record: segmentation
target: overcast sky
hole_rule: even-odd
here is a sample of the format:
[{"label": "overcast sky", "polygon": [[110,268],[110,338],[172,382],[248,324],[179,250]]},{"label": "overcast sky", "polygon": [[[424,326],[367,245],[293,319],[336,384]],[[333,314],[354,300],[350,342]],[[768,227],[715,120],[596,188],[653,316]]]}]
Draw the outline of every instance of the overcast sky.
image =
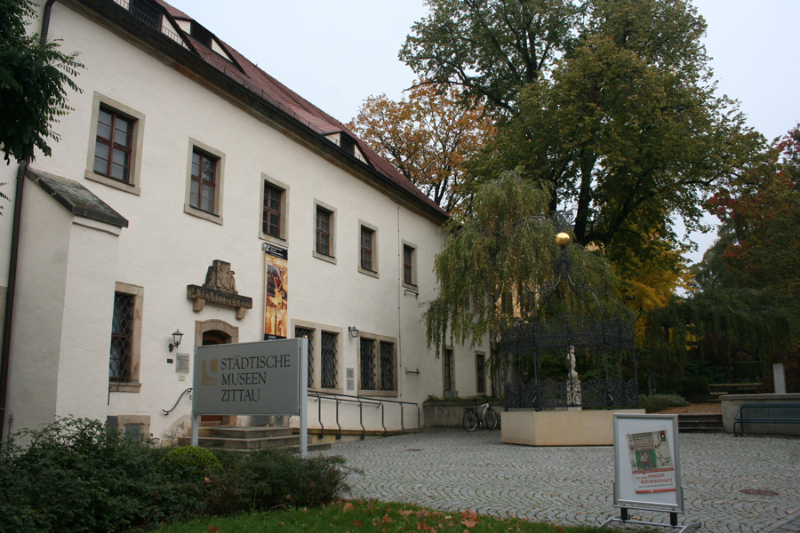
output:
[{"label": "overcast sky", "polygon": [[[210,0],[168,0],[294,91],[343,122],[353,119],[365,97],[384,93],[393,99],[399,99],[415,78],[413,72],[397,59],[398,52],[413,23],[425,16],[427,9],[422,0],[294,0],[228,0],[224,3]],[[694,4],[709,25],[705,42],[721,92],[740,101],[749,125],[771,139],[782,135],[800,121],[800,62],[797,43],[797,24],[800,19],[800,0],[694,0]],[[713,236],[692,236],[705,249],[713,240]],[[702,257],[702,251],[689,257],[696,261]]]}]

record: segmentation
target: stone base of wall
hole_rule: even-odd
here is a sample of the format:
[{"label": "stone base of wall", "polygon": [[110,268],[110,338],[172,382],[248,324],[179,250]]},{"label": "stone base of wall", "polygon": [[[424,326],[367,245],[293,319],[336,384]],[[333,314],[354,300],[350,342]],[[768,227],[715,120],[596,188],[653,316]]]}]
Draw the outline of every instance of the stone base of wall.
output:
[{"label": "stone base of wall", "polygon": [[[423,427],[431,428],[436,427],[459,428],[463,428],[463,418],[465,409],[475,406],[472,401],[456,402],[447,402],[440,401],[436,402],[426,402],[423,406]],[[499,415],[504,408],[502,403],[498,402],[490,402],[490,404]]]},{"label": "stone base of wall", "polygon": [[582,410],[578,408],[570,408],[565,410],[545,411],[510,411],[501,413],[502,443],[535,446],[609,446],[614,444],[613,425],[613,413],[645,414],[644,409],[598,410]]},{"label": "stone base of wall", "polygon": [[[788,393],[786,394],[731,394],[720,396],[725,433],[733,433],[734,416],[741,404],[780,404],[785,403],[800,404],[800,393]],[[758,435],[800,436],[800,424],[759,424],[745,423],[743,429],[745,434]]]}]

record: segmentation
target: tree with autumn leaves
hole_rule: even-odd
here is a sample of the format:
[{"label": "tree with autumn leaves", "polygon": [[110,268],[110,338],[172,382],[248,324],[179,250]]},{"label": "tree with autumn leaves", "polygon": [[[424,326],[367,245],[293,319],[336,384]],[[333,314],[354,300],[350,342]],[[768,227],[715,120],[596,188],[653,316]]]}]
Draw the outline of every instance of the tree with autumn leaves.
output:
[{"label": "tree with autumn leaves", "polygon": [[383,157],[390,161],[401,173],[448,213],[455,213],[463,204],[466,197],[464,186],[466,175],[465,163],[476,156],[493,132],[492,121],[485,114],[482,104],[463,105],[454,89],[442,85],[420,84],[409,90],[407,96],[396,102],[383,95],[366,98],[356,117],[347,125]]}]

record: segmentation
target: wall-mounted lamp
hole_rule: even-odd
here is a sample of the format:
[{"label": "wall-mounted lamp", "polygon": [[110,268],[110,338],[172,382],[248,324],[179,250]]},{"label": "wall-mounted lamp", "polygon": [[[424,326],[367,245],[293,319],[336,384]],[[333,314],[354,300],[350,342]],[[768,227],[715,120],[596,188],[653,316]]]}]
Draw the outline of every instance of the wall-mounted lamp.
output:
[{"label": "wall-mounted lamp", "polygon": [[350,327],[348,327],[348,332],[350,333],[351,337],[356,338],[359,336],[359,330],[354,326]]},{"label": "wall-mounted lamp", "polygon": [[169,343],[169,351],[172,352],[173,350],[178,348],[181,342],[182,338],[184,334],[179,331],[179,329],[175,329],[177,330],[172,334],[173,339],[173,343]]}]

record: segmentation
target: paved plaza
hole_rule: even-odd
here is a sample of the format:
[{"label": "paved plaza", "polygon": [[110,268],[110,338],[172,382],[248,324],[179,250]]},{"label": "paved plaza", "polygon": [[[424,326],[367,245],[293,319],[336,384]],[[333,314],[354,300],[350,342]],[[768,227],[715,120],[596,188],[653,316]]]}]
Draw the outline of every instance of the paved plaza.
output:
[{"label": "paved plaza", "polygon": [[[499,431],[466,433],[462,430],[437,430],[417,434],[335,444],[331,450],[317,453],[343,456],[349,465],[363,470],[364,475],[352,475],[350,497],[412,503],[441,510],[456,511],[471,509],[483,514],[510,516],[563,525],[598,525],[619,511],[613,507],[613,447],[530,447],[501,444]],[[681,524],[701,520],[704,526],[698,531],[723,532],[800,532],[800,438],[735,437],[727,434],[680,434],[680,448],[686,513],[679,518]],[[632,516],[659,522],[668,522],[668,514],[633,511]],[[744,494],[741,489],[760,489],[774,495]]]}]

